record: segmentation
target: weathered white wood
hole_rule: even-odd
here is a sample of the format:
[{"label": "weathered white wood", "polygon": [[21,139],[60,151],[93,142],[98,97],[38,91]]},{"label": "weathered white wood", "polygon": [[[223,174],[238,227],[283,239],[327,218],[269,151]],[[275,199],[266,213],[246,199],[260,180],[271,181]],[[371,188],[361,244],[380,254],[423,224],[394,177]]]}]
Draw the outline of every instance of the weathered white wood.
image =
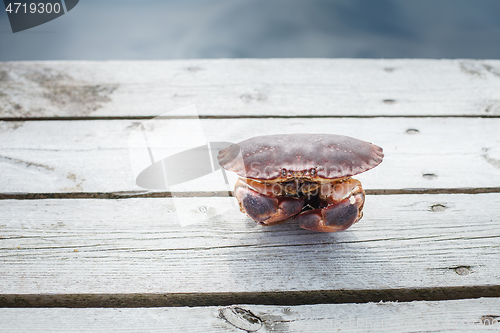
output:
[{"label": "weathered white wood", "polygon": [[246,115],[307,115],[406,115],[500,115],[500,60],[427,60],[395,59],[391,60],[355,59],[225,59],[220,60],[135,61],[77,62],[12,62],[0,63],[0,117],[15,117],[156,116],[190,104],[196,104],[201,115],[241,116]]},{"label": "weathered white wood", "polygon": [[[500,119],[435,118],[309,119],[272,119],[203,119],[200,124],[207,142],[220,141],[236,142],[261,134],[302,132],[343,134],[370,141],[383,147],[386,156],[383,163],[374,169],[358,176],[366,189],[500,187]],[[96,120],[82,121],[0,122],[0,192],[105,192],[142,190],[136,184],[133,170],[140,171],[151,163],[147,148],[139,146],[129,155],[129,135],[134,132],[138,138],[143,138],[138,121],[128,120]],[[192,131],[201,121],[194,119],[167,119],[147,122],[145,126],[154,129],[148,132],[155,162],[188,147],[200,146],[199,134]],[[228,189],[220,171],[173,187],[171,191],[222,191]],[[233,182],[235,178],[234,173],[229,173]]]},{"label": "weathered white wood", "polygon": [[356,304],[331,304],[292,306],[240,305],[236,308],[250,311],[255,321],[249,322],[244,319],[240,321],[232,319],[236,326],[226,320],[220,313],[225,313],[229,307],[134,308],[123,308],[119,309],[95,308],[76,309],[60,308],[39,309],[13,308],[4,309],[0,311],[1,332],[15,333],[20,332],[162,332],[242,332],[249,328],[255,332],[277,332],[281,333],[300,332],[447,332],[499,331],[500,298],[481,298],[452,301],[423,301],[403,303],[391,302]]},{"label": "weathered white wood", "polygon": [[[74,199],[44,200],[0,200],[0,277],[0,294],[139,293],[183,293],[336,290],[349,290],[500,285],[500,267],[497,262],[500,255],[500,194],[441,194],[437,195],[396,195],[367,197],[362,220],[345,232],[332,234],[316,233],[301,229],[292,222],[270,227],[259,226],[239,212],[232,204],[233,198],[129,199],[116,200]],[[178,221],[176,212],[184,214]]]}]

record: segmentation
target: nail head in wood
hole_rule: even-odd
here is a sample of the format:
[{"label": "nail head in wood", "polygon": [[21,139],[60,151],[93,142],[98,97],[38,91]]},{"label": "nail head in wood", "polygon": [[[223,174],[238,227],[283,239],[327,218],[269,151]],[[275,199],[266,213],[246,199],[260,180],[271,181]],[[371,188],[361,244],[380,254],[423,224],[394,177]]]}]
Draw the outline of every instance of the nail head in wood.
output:
[{"label": "nail head in wood", "polygon": [[455,268],[455,272],[459,275],[469,275],[471,272],[469,267],[461,266],[462,267],[457,267]]},{"label": "nail head in wood", "polygon": [[436,212],[441,212],[445,211],[447,207],[445,205],[441,204],[436,204],[431,206],[431,211]]},{"label": "nail head in wood", "polygon": [[424,178],[430,180],[436,179],[438,176],[436,174],[430,173],[426,173],[422,175],[423,177]]}]

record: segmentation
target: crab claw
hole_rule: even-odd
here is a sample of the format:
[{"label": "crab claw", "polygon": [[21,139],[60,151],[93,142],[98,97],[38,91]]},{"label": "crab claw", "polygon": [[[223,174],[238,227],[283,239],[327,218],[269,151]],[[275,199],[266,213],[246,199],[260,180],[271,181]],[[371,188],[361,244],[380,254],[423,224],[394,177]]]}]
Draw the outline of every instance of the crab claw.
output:
[{"label": "crab claw", "polygon": [[364,201],[364,193],[357,193],[348,198],[321,209],[315,209],[303,212],[296,217],[300,227],[309,230],[323,232],[334,232],[346,230],[353,224],[357,222],[362,216],[362,209]]},{"label": "crab claw", "polygon": [[237,187],[235,190],[235,195],[240,205],[241,210],[245,212],[249,217],[263,225],[275,224],[284,221],[297,214],[301,211],[304,204],[304,200],[293,197],[275,197],[264,195],[246,187]]}]

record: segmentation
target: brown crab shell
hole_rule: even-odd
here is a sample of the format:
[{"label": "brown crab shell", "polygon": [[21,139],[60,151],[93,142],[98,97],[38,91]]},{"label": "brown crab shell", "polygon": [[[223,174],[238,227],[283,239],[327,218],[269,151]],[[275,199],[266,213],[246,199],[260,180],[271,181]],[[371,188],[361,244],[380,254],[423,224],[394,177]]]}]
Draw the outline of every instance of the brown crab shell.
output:
[{"label": "brown crab shell", "polygon": [[262,181],[279,181],[292,176],[291,174],[307,173],[307,178],[318,181],[345,178],[364,172],[380,164],[384,156],[382,148],[365,141],[346,136],[330,134],[283,134],[277,135],[258,136],[230,146],[220,151],[218,157],[220,166],[227,170],[232,171],[241,177]]}]

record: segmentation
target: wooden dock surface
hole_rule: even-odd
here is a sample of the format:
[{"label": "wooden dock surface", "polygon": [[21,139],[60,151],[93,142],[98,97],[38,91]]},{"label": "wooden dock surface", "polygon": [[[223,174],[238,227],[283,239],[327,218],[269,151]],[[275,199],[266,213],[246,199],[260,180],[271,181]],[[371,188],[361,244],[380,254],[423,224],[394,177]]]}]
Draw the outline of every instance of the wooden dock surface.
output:
[{"label": "wooden dock surface", "polygon": [[[0,308],[0,332],[108,331],[177,332],[432,332],[498,330],[500,323],[500,60],[456,60],[246,59],[214,60],[75,62],[0,62]],[[358,177],[368,193],[362,220],[345,232],[330,234],[309,232],[291,222],[269,227],[259,226],[238,211],[219,170],[165,189],[144,189],[136,184],[136,174],[150,163],[199,143],[200,132],[206,142],[238,142],[257,135],[277,133],[331,133],[349,135],[384,147],[385,159],[380,166]],[[153,127],[162,148],[152,143],[149,158],[135,160],[145,152],[130,142],[140,126]],[[182,109],[196,107],[197,117],[187,116]]]}]

